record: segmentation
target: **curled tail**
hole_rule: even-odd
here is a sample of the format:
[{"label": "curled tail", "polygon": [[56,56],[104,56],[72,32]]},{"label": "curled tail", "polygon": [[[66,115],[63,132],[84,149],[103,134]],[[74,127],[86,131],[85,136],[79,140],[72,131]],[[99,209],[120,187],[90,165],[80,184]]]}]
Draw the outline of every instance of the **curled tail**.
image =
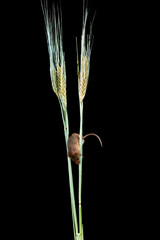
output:
[{"label": "curled tail", "polygon": [[93,133],[90,133],[86,135],[82,138],[84,139],[89,136],[92,135],[97,137],[98,138],[102,148],[103,146],[102,142],[99,136]]}]

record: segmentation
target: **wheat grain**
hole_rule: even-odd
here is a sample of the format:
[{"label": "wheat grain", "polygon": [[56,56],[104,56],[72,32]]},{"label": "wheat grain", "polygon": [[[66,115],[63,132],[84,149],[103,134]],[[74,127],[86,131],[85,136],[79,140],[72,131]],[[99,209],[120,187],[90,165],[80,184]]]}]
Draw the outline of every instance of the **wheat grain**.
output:
[{"label": "wheat grain", "polygon": [[55,69],[53,65],[51,68],[50,66],[50,70],[51,80],[53,90],[59,99],[58,87],[57,74]]},{"label": "wheat grain", "polygon": [[85,56],[82,57],[81,65],[81,69],[79,81],[79,93],[80,101],[83,101],[84,98],[86,93],[87,88],[88,76],[88,64],[87,57]]},{"label": "wheat grain", "polygon": [[60,97],[61,97],[63,102],[65,105],[65,106],[67,105],[66,94],[66,85],[65,76],[64,69],[59,66],[57,70],[58,84],[59,91]]}]

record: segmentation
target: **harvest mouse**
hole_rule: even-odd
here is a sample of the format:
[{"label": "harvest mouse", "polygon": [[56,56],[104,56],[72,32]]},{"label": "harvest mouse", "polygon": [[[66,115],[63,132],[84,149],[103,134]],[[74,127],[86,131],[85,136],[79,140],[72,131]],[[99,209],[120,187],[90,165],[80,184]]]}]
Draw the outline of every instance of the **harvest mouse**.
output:
[{"label": "harvest mouse", "polygon": [[[73,161],[78,165],[80,164],[80,158],[81,154],[80,153],[80,149],[79,134],[75,133],[74,133],[69,137],[68,142],[68,154],[67,154],[72,160]],[[89,136],[91,135],[96,136],[99,140],[102,147],[102,142],[99,136],[93,133],[89,133],[91,134],[88,134],[83,137],[82,138],[82,143],[84,143],[84,139]]]}]

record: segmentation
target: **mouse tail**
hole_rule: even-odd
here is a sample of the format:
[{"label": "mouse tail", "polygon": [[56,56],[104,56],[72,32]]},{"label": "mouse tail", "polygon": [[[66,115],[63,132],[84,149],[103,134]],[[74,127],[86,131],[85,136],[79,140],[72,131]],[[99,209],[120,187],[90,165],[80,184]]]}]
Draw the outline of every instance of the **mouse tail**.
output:
[{"label": "mouse tail", "polygon": [[102,142],[100,138],[97,134],[91,133],[90,133],[86,135],[82,138],[84,139],[89,136],[92,135],[97,137],[101,145],[102,148],[103,146]]}]

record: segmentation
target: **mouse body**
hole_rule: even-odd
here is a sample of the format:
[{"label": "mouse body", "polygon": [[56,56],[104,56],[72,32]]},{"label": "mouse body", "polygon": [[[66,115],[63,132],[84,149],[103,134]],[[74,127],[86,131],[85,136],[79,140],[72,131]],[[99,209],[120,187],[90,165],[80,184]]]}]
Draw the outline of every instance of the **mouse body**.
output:
[{"label": "mouse body", "polygon": [[79,134],[75,133],[74,133],[69,137],[68,142],[68,155],[72,160],[73,161],[78,165],[80,164],[80,155],[81,157],[80,151],[79,136]]},{"label": "mouse body", "polygon": [[[67,154],[71,160],[75,162],[78,166],[80,163],[80,155],[81,157],[80,148],[80,135],[78,133],[74,133],[69,137],[68,142],[68,152]],[[82,143],[84,143],[84,139],[89,136],[92,135],[96,136],[99,140],[102,147],[102,143],[101,140],[99,136],[93,133],[89,133],[91,134],[88,134],[83,137],[82,138]]]}]

